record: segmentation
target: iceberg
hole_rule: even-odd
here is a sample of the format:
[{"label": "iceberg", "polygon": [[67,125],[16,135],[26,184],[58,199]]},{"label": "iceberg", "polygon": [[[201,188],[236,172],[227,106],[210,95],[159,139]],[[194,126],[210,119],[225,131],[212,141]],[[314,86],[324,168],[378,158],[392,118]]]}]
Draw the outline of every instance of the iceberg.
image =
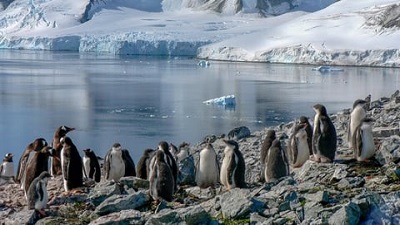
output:
[{"label": "iceberg", "polygon": [[344,71],[343,69],[339,68],[332,67],[328,66],[318,66],[320,67],[316,67],[311,70],[316,71],[318,71],[322,73],[331,72],[340,72]]},{"label": "iceberg", "polygon": [[210,99],[202,102],[205,104],[210,105],[230,106],[234,106],[236,105],[235,96],[233,95],[226,95],[228,96],[223,96],[218,98]]}]

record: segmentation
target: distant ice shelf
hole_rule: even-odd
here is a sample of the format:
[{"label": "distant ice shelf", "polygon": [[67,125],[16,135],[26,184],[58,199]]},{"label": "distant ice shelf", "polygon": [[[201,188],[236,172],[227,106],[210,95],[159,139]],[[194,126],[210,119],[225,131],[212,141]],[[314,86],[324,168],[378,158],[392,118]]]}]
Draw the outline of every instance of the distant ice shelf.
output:
[{"label": "distant ice shelf", "polygon": [[205,104],[210,105],[230,106],[235,106],[236,104],[235,96],[233,95],[226,95],[228,96],[223,96],[218,98],[210,99],[202,102]]}]

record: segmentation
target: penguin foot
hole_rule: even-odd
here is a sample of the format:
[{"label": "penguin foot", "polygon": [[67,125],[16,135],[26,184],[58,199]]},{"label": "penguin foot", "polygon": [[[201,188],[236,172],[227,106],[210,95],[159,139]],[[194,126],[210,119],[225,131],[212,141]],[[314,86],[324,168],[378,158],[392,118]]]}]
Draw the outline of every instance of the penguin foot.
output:
[{"label": "penguin foot", "polygon": [[36,209],[37,214],[39,218],[43,218],[47,216],[46,212],[42,209]]}]

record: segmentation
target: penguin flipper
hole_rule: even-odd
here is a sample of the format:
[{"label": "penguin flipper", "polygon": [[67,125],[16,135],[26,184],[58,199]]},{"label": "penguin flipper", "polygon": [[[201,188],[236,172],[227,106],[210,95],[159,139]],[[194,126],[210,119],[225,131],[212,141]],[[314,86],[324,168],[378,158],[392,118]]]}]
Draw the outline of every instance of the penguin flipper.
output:
[{"label": "penguin flipper", "polygon": [[95,182],[100,182],[101,178],[101,171],[100,166],[96,158],[95,169],[95,175],[94,173],[95,178]]},{"label": "penguin flipper", "polygon": [[359,125],[356,129],[355,133],[354,131],[353,141],[354,155],[355,157],[359,157],[361,156],[362,148],[362,135],[363,131],[359,128],[361,127]]},{"label": "penguin flipper", "polygon": [[43,201],[44,193],[44,192],[41,185],[40,181],[38,182],[37,182],[35,186],[36,186],[36,190],[35,194],[36,193],[39,200],[42,201]]},{"label": "penguin flipper", "polygon": [[292,144],[293,144],[291,150],[291,155],[288,156],[291,156],[291,163],[294,164],[297,162],[298,152],[298,140],[294,135],[294,138]]},{"label": "penguin flipper", "polygon": [[111,148],[107,153],[104,160],[104,165],[103,165],[104,167],[105,177],[108,181],[109,177],[110,163],[110,160]]}]

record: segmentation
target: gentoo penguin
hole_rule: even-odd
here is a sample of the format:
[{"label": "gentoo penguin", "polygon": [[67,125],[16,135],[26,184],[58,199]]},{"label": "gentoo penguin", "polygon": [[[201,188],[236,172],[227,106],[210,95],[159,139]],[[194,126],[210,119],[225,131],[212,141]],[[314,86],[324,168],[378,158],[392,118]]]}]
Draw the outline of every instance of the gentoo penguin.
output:
[{"label": "gentoo penguin", "polygon": [[218,160],[217,155],[212,145],[213,144],[208,143],[205,148],[201,150],[199,154],[199,158],[196,165],[196,178],[195,176],[197,186],[201,188],[214,187],[218,184],[219,180],[219,164]]},{"label": "gentoo penguin", "polygon": [[28,164],[26,168],[24,182],[23,181],[24,187],[24,192],[26,197],[27,197],[27,193],[30,185],[34,179],[40,175],[43,171],[48,171],[49,158],[50,156],[54,156],[54,150],[49,146],[45,146],[40,150],[35,152]]},{"label": "gentoo penguin", "polygon": [[97,157],[93,150],[90,149],[86,149],[82,151],[84,152],[83,159],[83,170],[85,178],[90,179],[94,179],[96,183],[97,182],[100,182],[101,176],[101,171],[99,162]]},{"label": "gentoo penguin", "polygon": [[122,149],[122,157],[125,164],[125,171],[124,176],[136,176],[136,170],[134,162],[130,155],[129,151],[126,149]]},{"label": "gentoo penguin", "polygon": [[159,150],[163,151],[165,159],[165,161],[170,168],[174,179],[174,189],[176,192],[177,188],[177,183],[178,169],[175,158],[174,157],[169,150],[169,146],[167,142],[163,141],[161,141],[158,146],[158,150]]},{"label": "gentoo penguin", "polygon": [[0,166],[0,184],[14,180],[14,168],[13,157],[12,153],[7,153],[4,158],[2,163]]},{"label": "gentoo penguin", "polygon": [[43,138],[37,138],[25,148],[25,149],[19,160],[16,177],[15,179],[16,183],[20,183],[20,186],[22,190],[24,187],[24,183],[23,185],[24,180],[25,172],[27,165],[31,158],[34,152],[39,151],[44,147],[48,145],[47,141]]},{"label": "gentoo penguin", "polygon": [[220,181],[223,186],[228,190],[238,187],[238,188],[242,188],[246,186],[245,179],[245,162],[242,154],[239,149],[239,146],[237,142],[233,140],[222,140],[225,142],[226,146],[224,150],[224,156],[221,167],[220,172]]},{"label": "gentoo penguin", "polygon": [[337,144],[337,139],[336,130],[329,116],[325,107],[321,104],[317,104],[312,107],[316,113],[314,120],[313,139],[312,138],[313,148],[313,155],[311,159],[317,162],[333,162],[335,155]]},{"label": "gentoo penguin", "polygon": [[73,128],[65,126],[61,126],[57,128],[54,134],[53,139],[52,145],[55,150],[55,156],[57,157],[52,157],[51,160],[51,175],[53,176],[57,176],[62,174],[61,161],[60,163],[61,155],[60,157],[62,147],[63,147],[61,143],[61,138],[65,137],[68,132],[75,130],[75,128]]},{"label": "gentoo penguin", "polygon": [[309,159],[310,153],[308,142],[308,135],[306,129],[308,125],[306,123],[296,124],[289,139],[288,150],[289,157],[290,161],[290,164],[295,168],[301,167],[305,162]]},{"label": "gentoo penguin", "polygon": [[150,160],[154,152],[154,150],[152,149],[145,149],[141,157],[138,162],[137,167],[137,177],[138,177],[142,179],[148,179],[149,166]]},{"label": "gentoo penguin", "polygon": [[261,172],[259,181],[262,182],[266,181],[265,180],[265,173],[264,175],[265,169],[266,160],[268,153],[268,151],[272,143],[276,138],[276,134],[275,130],[269,130],[268,129],[267,134],[264,140],[261,148],[260,155]]},{"label": "gentoo penguin", "polygon": [[354,157],[355,157],[357,161],[365,161],[372,157],[375,153],[375,147],[373,135],[372,130],[372,123],[374,120],[366,117],[362,119],[360,124],[359,125],[355,130],[353,134],[352,144],[354,151]]},{"label": "gentoo penguin", "polygon": [[282,177],[289,175],[289,167],[288,160],[284,151],[281,146],[281,143],[279,139],[275,139],[272,143],[270,148],[268,152],[265,169],[265,181],[268,182],[273,182]]},{"label": "gentoo penguin", "polygon": [[362,119],[366,117],[366,113],[365,109],[366,101],[361,99],[357,99],[353,104],[352,112],[351,112],[349,121],[348,132],[348,139],[349,147],[352,148],[352,137],[356,129],[360,124]]},{"label": "gentoo penguin", "polygon": [[177,155],[179,152],[178,147],[175,145],[171,143],[170,144],[170,150],[171,154],[176,158],[174,159],[177,159]]},{"label": "gentoo penguin", "polygon": [[123,152],[120,143],[114,143],[112,147],[107,153],[105,157],[104,163],[104,167],[105,179],[108,180],[114,180],[114,182],[119,182],[120,178],[124,176],[125,174],[125,164],[123,158]]},{"label": "gentoo penguin", "polygon": [[307,134],[307,141],[309,148],[309,155],[313,155],[312,148],[312,141],[313,129],[307,117],[303,116],[302,115],[299,119],[299,124],[302,124],[306,126],[305,129],[305,130]]},{"label": "gentoo penguin", "polygon": [[61,150],[61,162],[64,190],[67,192],[75,188],[82,187],[83,185],[83,177],[82,170],[83,168],[82,163],[82,159],[77,148],[72,141],[70,137],[65,136],[61,138],[62,149]]},{"label": "gentoo penguin", "polygon": [[47,185],[48,181],[51,177],[51,175],[47,172],[49,171],[43,171],[39,176],[34,179],[29,187],[27,195],[28,205],[28,209],[35,209],[36,213],[37,211],[41,217],[47,216],[44,210],[46,208],[48,200],[48,194]]},{"label": "gentoo penguin", "polygon": [[154,159],[154,163],[151,174],[149,179],[150,187],[150,194],[153,199],[158,201],[162,199],[169,202],[173,200],[174,186],[175,184],[173,179],[174,179],[172,172],[169,165],[165,161],[165,155],[163,151],[158,150],[155,154]]}]

